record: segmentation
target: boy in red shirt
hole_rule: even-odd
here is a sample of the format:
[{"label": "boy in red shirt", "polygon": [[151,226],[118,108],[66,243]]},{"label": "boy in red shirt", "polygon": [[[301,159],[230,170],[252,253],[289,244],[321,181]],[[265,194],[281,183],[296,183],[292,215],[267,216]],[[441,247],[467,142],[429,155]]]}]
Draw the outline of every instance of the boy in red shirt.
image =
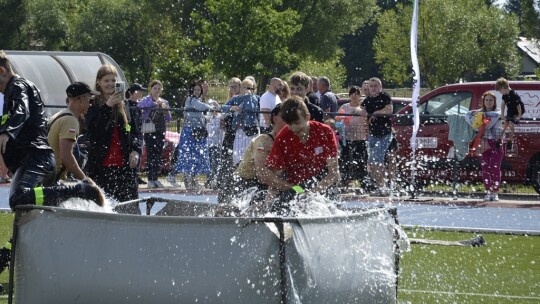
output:
[{"label": "boy in red shirt", "polygon": [[278,174],[285,173],[287,182],[294,186],[289,189],[276,189],[293,195],[281,196],[281,203],[287,203],[287,198],[291,199],[295,194],[304,192],[304,188],[308,189],[313,192],[328,193],[329,188],[337,183],[340,179],[338,164],[338,151],[334,131],[327,125],[310,120],[310,115],[303,99],[297,96],[292,96],[283,103],[280,115],[288,126],[282,129],[275,139],[274,143],[266,161],[267,166]]}]

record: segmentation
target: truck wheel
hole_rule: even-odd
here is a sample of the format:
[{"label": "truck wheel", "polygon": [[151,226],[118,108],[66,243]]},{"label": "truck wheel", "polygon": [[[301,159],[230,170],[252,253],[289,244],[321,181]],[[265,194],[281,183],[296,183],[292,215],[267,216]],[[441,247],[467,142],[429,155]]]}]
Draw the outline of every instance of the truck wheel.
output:
[{"label": "truck wheel", "polygon": [[537,157],[536,159],[532,161],[529,165],[530,179],[530,181],[533,187],[538,194],[540,194],[540,158]]}]

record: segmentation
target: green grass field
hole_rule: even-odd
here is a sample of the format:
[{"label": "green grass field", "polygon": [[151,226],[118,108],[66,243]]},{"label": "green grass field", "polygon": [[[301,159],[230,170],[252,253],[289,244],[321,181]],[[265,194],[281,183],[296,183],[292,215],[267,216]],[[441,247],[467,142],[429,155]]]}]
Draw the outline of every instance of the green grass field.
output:
[{"label": "green grass field", "polygon": [[[482,247],[462,247],[423,245],[412,245],[411,252],[403,254],[401,261],[401,273],[399,281],[399,303],[540,303],[540,236],[521,236],[490,234],[483,234],[488,244]],[[463,240],[475,237],[469,233],[414,231],[406,231],[410,237],[431,239],[450,240]]]},{"label": "green grass field", "polygon": [[[481,247],[460,247],[425,245],[411,245],[411,251],[402,255],[400,264],[401,272],[399,280],[399,303],[517,303],[540,303],[540,236],[523,236],[484,234],[488,245]],[[469,233],[443,232],[427,231],[423,230],[415,231],[407,230],[409,237],[429,239],[448,240],[448,241],[469,239],[475,236]],[[12,213],[0,213],[0,242],[7,240],[11,234],[13,217]],[[0,276],[0,281],[7,291],[8,271],[4,271]],[[0,304],[7,303],[7,296],[0,297]]]}]

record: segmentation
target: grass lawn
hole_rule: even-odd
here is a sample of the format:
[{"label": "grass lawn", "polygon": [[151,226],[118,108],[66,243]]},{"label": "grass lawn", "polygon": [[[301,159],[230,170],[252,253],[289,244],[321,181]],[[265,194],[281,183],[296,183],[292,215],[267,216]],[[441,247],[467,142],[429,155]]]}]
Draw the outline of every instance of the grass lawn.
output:
[{"label": "grass lawn", "polygon": [[[488,244],[482,247],[462,247],[423,245],[412,245],[411,252],[403,254],[401,261],[401,273],[399,281],[399,303],[540,303],[540,236],[521,236],[490,234],[483,234]],[[406,231],[410,237],[431,239],[450,240],[462,240],[474,237],[471,233],[416,231]]]},{"label": "grass lawn", "polygon": [[[411,245],[411,251],[402,255],[400,264],[401,272],[399,280],[399,303],[531,303],[540,303],[540,236],[523,236],[484,234],[488,245],[481,247],[461,247],[426,245]],[[452,241],[469,239],[475,236],[469,233],[462,233],[419,230],[415,231],[407,230],[409,237]],[[9,213],[0,213],[0,242],[2,243],[10,237],[12,228],[13,214]],[[0,281],[7,291],[8,271],[4,271],[0,276]],[[7,296],[1,296],[0,304],[7,303]]]}]

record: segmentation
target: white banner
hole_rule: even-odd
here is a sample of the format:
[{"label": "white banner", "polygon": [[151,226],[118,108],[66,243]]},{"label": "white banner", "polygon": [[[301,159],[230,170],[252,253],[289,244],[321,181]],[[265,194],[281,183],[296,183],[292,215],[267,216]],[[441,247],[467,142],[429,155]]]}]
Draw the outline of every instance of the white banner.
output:
[{"label": "white banner", "polygon": [[414,0],[414,6],[411,27],[410,41],[411,57],[413,69],[413,88],[412,99],[413,120],[414,122],[412,135],[410,141],[410,143],[414,157],[416,150],[417,146],[417,142],[416,138],[419,127],[420,122],[419,117],[418,105],[420,88],[420,72],[418,60],[417,55],[417,35],[418,13],[418,0]]}]

